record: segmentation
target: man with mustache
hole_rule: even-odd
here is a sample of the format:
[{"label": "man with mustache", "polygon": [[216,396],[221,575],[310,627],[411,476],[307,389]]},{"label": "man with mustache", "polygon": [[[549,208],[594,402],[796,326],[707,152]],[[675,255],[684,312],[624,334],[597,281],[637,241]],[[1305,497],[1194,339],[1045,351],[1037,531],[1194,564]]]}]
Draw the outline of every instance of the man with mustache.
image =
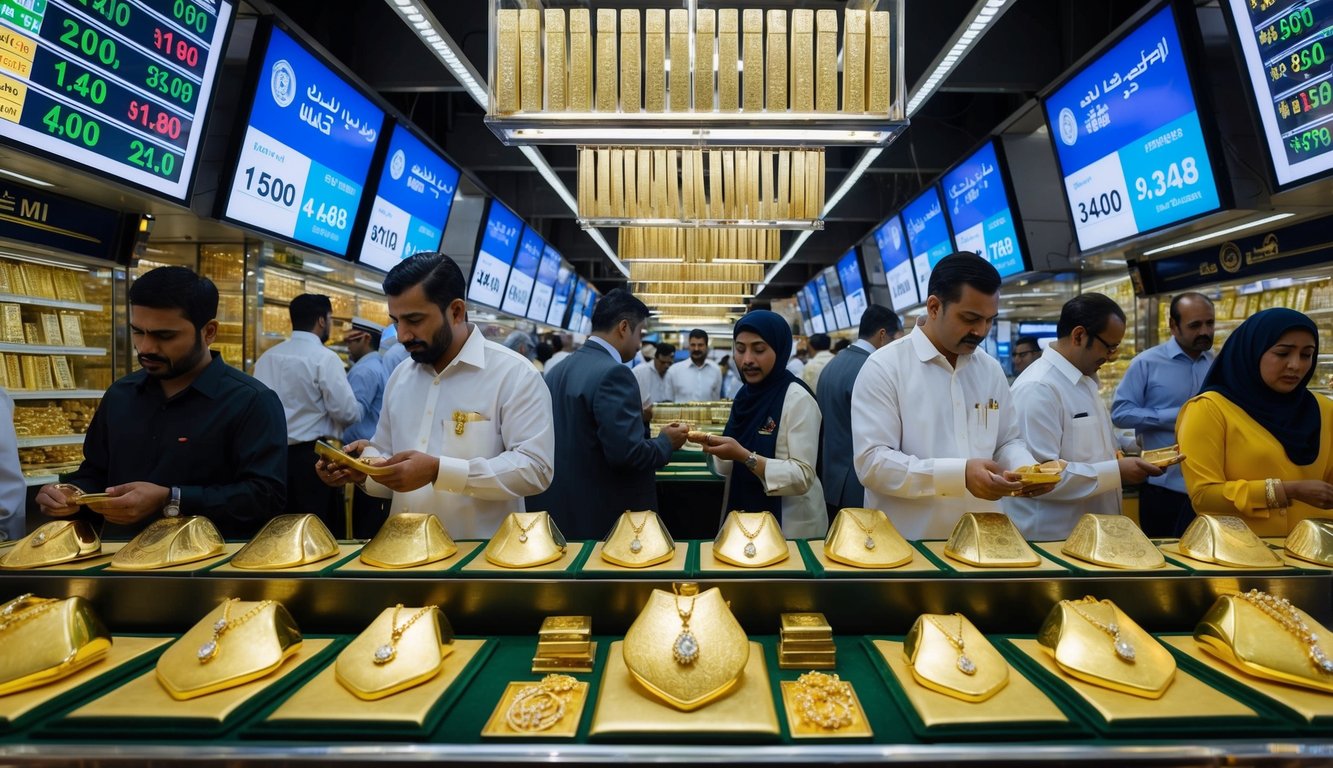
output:
[{"label": "man with mustache", "polygon": [[[1201,293],[1187,292],[1174,297],[1169,306],[1169,329],[1172,337],[1162,344],[1145,350],[1133,359],[1115,393],[1111,414],[1115,427],[1135,430],[1142,449],[1149,450],[1174,445],[1177,414],[1186,401],[1198,394],[1214,359],[1215,312],[1212,301]],[[1140,526],[1147,535],[1158,537],[1179,536],[1193,519],[1194,514],[1180,466],[1176,464],[1159,477],[1153,477],[1141,488],[1139,502]]]},{"label": "man with mustache", "polygon": [[907,336],[873,352],[865,362],[852,390],[851,411],[853,461],[857,476],[865,488],[865,507],[883,510],[906,539],[946,538],[964,512],[1000,512],[999,498],[1019,494],[1038,495],[1052,489],[1048,483],[1025,491],[1013,469],[1035,462],[1019,432],[1006,377],[998,362],[979,349],[999,312],[1000,275],[990,263],[973,253],[959,252],[943,258],[930,273],[925,321]]},{"label": "man with mustache", "polygon": [[491,538],[509,513],[526,511],[524,498],[543,491],[553,478],[555,440],[550,396],[540,374],[525,356],[484,338],[480,329],[468,322],[465,298],[466,280],[457,265],[442,253],[419,253],[397,264],[383,280],[390,317],[396,322],[398,337],[411,357],[393,370],[386,388],[380,420],[373,438],[347,444],[348,453],[374,459],[391,469],[387,475],[372,477],[321,459],[315,466],[322,480],[333,487],[356,482],[369,494],[392,499],[391,512],[433,513],[454,538]]},{"label": "man with mustache", "polygon": [[[131,335],[142,369],[119,379],[107,390],[90,425],[84,443],[84,462],[64,481],[88,493],[107,491],[113,499],[86,513],[102,524],[103,538],[129,538],[160,516],[204,516],[213,521],[225,538],[248,539],[283,509],[286,490],[286,429],[282,406],[276,394],[257,380],[230,366],[207,348],[216,338],[218,293],[212,282],[183,267],[155,268],[134,281],[129,290]],[[40,489],[35,500],[44,513],[61,518],[80,513],[81,507],[58,486],[48,485]]]}]

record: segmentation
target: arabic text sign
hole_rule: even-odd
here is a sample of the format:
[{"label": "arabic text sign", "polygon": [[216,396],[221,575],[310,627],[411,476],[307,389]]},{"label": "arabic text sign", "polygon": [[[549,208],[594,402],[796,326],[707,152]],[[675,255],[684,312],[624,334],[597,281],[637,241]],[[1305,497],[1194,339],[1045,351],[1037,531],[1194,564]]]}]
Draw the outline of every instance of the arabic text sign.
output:
[{"label": "arabic text sign", "polygon": [[403,259],[420,252],[438,251],[461,172],[401,125],[395,124],[369,216],[360,256],[362,262],[387,271]]},{"label": "arabic text sign", "polygon": [[473,274],[468,290],[469,299],[497,309],[501,307],[504,288],[506,284],[523,225],[519,217],[497,200],[492,198],[473,269]]},{"label": "arabic text sign", "polygon": [[975,252],[988,260],[1004,278],[1024,271],[1024,262],[1002,172],[993,141],[986,144],[942,177],[941,183],[955,241],[959,250]]},{"label": "arabic text sign", "polygon": [[903,232],[900,218],[896,215],[891,218],[875,232],[875,237],[890,293],[892,305],[895,312],[900,312],[917,304],[921,301],[916,280],[914,276],[907,241]]},{"label": "arabic text sign", "polygon": [[937,187],[931,186],[904,207],[901,214],[907,233],[907,240],[918,285],[918,292],[923,299],[928,296],[929,275],[935,265],[954,250],[948,227],[943,214],[941,200]]},{"label": "arabic text sign", "polygon": [[543,239],[529,227],[525,227],[514,260],[501,308],[505,312],[521,317],[526,315],[537,273],[546,245]]}]

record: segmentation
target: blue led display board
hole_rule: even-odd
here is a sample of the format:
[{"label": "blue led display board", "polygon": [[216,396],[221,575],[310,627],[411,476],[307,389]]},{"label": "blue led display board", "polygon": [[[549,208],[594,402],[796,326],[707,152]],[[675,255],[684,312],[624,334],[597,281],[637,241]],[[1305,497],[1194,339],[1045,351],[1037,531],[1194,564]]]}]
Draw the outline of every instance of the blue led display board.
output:
[{"label": "blue led display board", "polygon": [[403,259],[417,253],[438,251],[460,176],[459,170],[399,122],[392,130],[386,155],[370,209],[359,258],[363,264],[387,271]]}]

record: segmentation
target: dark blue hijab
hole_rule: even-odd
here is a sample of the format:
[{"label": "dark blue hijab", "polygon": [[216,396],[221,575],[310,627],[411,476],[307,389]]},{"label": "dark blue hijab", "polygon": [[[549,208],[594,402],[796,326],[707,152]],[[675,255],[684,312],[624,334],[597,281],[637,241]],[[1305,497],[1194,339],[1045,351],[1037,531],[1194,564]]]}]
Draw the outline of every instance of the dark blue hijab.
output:
[{"label": "dark blue hijab", "polygon": [[[789,324],[782,316],[768,310],[756,310],[746,314],[734,325],[734,336],[747,330],[759,335],[775,353],[774,368],[763,380],[755,384],[745,382],[734,398],[729,420],[723,434],[734,438],[742,445],[758,455],[773,458],[782,410],[789,385],[794,382],[807,386],[785,367],[791,355],[793,340]],[[750,512],[771,511],[781,523],[781,498],[766,495],[762,481],[753,473],[739,466],[731,474],[730,492],[727,502],[727,508]]]},{"label": "dark blue hijab", "polygon": [[1295,464],[1305,466],[1314,462],[1320,453],[1321,417],[1318,402],[1308,388],[1315,366],[1311,366],[1298,388],[1287,394],[1280,394],[1264,383],[1260,373],[1260,359],[1288,330],[1301,329],[1313,334],[1318,355],[1318,329],[1306,315],[1291,309],[1275,308],[1262,311],[1248,318],[1229,336],[1206,377],[1201,392],[1215,391],[1223,395],[1271,433],[1283,446],[1289,459]]}]

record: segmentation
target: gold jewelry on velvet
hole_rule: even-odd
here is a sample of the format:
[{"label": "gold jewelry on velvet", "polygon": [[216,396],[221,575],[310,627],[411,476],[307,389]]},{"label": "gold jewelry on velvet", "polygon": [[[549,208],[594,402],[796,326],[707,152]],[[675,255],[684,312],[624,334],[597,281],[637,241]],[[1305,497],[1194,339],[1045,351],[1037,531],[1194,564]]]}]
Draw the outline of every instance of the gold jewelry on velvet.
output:
[{"label": "gold jewelry on velvet", "polygon": [[506,721],[511,728],[520,732],[538,732],[548,730],[564,718],[566,709],[566,695],[575,689],[578,683],[577,679],[565,674],[548,674],[540,682],[523,688],[518,691],[506,712]]},{"label": "gold jewelry on velvet", "polygon": [[403,512],[390,516],[372,538],[362,549],[359,555],[360,561],[375,567],[393,569],[414,567],[444,560],[456,553],[458,548],[437,516],[430,514]]},{"label": "gold jewelry on velvet", "polygon": [[258,534],[231,558],[228,564],[238,569],[257,570],[285,569],[309,564],[333,557],[338,554],[339,550],[336,539],[323,522],[314,514],[288,514],[274,517],[260,530]]},{"label": "gold jewelry on velvet", "polygon": [[951,534],[943,549],[945,555],[970,565],[981,567],[1033,567],[1041,564],[1041,559],[1027,543],[1009,517],[1002,513],[969,512],[962,515]]},{"label": "gold jewelry on velvet", "polygon": [[[790,557],[785,538],[777,521],[770,512],[765,511],[752,513],[733,510],[727,516],[713,544],[713,556],[722,562],[741,567],[762,567],[783,561]],[[753,530],[745,525],[746,519],[753,526]]]},{"label": "gold jewelry on velvet", "polygon": [[[286,659],[301,649],[302,635],[283,605],[274,601],[243,602],[229,597],[196,624],[163,652],[156,665],[156,677],[163,687],[174,699],[185,700],[238,686],[261,678],[277,670]],[[237,618],[229,618],[233,609],[241,612]],[[226,636],[225,652],[219,642]]]},{"label": "gold jewelry on velvet", "polygon": [[[644,510],[637,513],[626,510],[618,519],[605,541],[601,550],[601,556],[604,561],[624,567],[639,568],[655,565],[671,560],[675,552],[675,544],[660,517],[653,510]],[[637,526],[633,518],[635,514],[643,515]]]},{"label": "gold jewelry on velvet", "polygon": [[1272,478],[1265,479],[1265,497],[1268,510],[1274,510],[1280,507],[1276,493],[1276,479]]},{"label": "gold jewelry on velvet", "polygon": [[1061,553],[1083,561],[1106,567],[1129,569],[1153,569],[1165,567],[1166,562],[1161,552],[1132,520],[1120,514],[1102,515],[1088,513],[1080,518],[1061,548]]},{"label": "gold jewelry on velvet", "polygon": [[495,535],[486,546],[484,553],[486,560],[498,566],[510,568],[526,568],[556,561],[564,555],[568,543],[546,511],[512,513],[505,518]]},{"label": "gold jewelry on velvet", "polygon": [[[697,584],[680,584],[679,595],[654,589],[643,610],[626,633],[622,647],[623,659],[631,675],[651,693],[676,709],[690,711],[706,705],[729,691],[739,680],[749,660],[750,646],[748,639],[717,588],[691,595],[691,588],[697,590]],[[693,597],[688,609],[688,632],[702,651],[688,666],[675,659],[676,644],[685,633],[682,629],[683,618],[678,607],[681,596]]]},{"label": "gold jewelry on velvet", "polygon": [[[895,528],[884,512],[875,509],[857,508],[843,508],[837,514],[824,539],[824,553],[827,558],[836,562],[863,568],[893,568],[912,562],[914,550]],[[846,525],[849,518],[856,528]],[[869,524],[862,520],[863,515],[869,518]],[[856,529],[860,530],[863,536],[858,535]]]},{"label": "gold jewelry on velvet", "polygon": [[377,647],[374,652],[372,659],[375,664],[380,665],[392,662],[397,657],[397,644],[407,630],[418,620],[431,611],[436,610],[436,606],[427,606],[420,609],[401,625],[398,624],[398,616],[403,607],[402,602],[395,605],[391,619],[390,637],[388,642]]},{"label": "gold jewelry on velvet", "polygon": [[1194,640],[1206,651],[1246,673],[1259,677],[1333,694],[1333,674],[1328,654],[1320,644],[1328,635],[1328,630],[1303,611],[1284,599],[1254,589],[1247,593],[1220,596],[1194,630]]},{"label": "gold jewelry on velvet", "polygon": [[72,562],[98,556],[101,552],[100,538],[89,522],[81,519],[73,520],[55,520],[44,524],[16,543],[0,560],[0,568],[15,569],[27,569]]},{"label": "gold jewelry on velvet", "polygon": [[203,516],[183,516],[157,519],[112,556],[111,564],[113,568],[125,570],[152,570],[192,563],[222,554],[225,550],[225,542],[213,522]]},{"label": "gold jewelry on velvet", "polygon": [[[983,634],[960,612],[948,615],[924,614],[917,618],[904,640],[902,652],[914,680],[923,687],[967,702],[980,702],[991,698],[1009,683],[1009,665]],[[950,633],[946,626],[957,623],[957,634]]]},{"label": "gold jewelry on velvet", "polygon": [[0,696],[38,687],[66,677],[105,657],[112,647],[112,638],[90,606],[81,596],[64,599],[39,598],[28,593],[0,605]]},{"label": "gold jewelry on velvet", "polygon": [[368,701],[378,700],[428,682],[439,674],[452,650],[453,632],[447,619],[436,605],[428,605],[414,610],[407,619],[399,623],[404,607],[401,603],[382,611],[368,627],[340,652],[334,666],[335,678],[340,685],[358,698]]},{"label": "gold jewelry on velvet", "polygon": [[1307,518],[1297,523],[1288,534],[1284,543],[1284,549],[1287,554],[1298,559],[1326,566],[1333,567],[1333,519]]},{"label": "gold jewelry on velvet", "polygon": [[1285,564],[1280,557],[1252,532],[1243,520],[1238,516],[1197,515],[1183,533],[1177,545],[1181,554],[1201,561],[1236,567],[1280,567]]},{"label": "gold jewelry on velvet", "polygon": [[838,675],[812,671],[801,675],[796,681],[797,689],[795,701],[801,721],[825,730],[835,731],[851,725],[856,721],[856,702],[851,684],[841,680]]},{"label": "gold jewelry on velvet", "polygon": [[1161,698],[1174,679],[1177,665],[1171,653],[1110,601],[1088,596],[1077,601],[1061,600],[1049,613],[1038,634],[1038,643],[1053,655],[1056,665],[1072,677],[1106,688],[1150,699]]}]

